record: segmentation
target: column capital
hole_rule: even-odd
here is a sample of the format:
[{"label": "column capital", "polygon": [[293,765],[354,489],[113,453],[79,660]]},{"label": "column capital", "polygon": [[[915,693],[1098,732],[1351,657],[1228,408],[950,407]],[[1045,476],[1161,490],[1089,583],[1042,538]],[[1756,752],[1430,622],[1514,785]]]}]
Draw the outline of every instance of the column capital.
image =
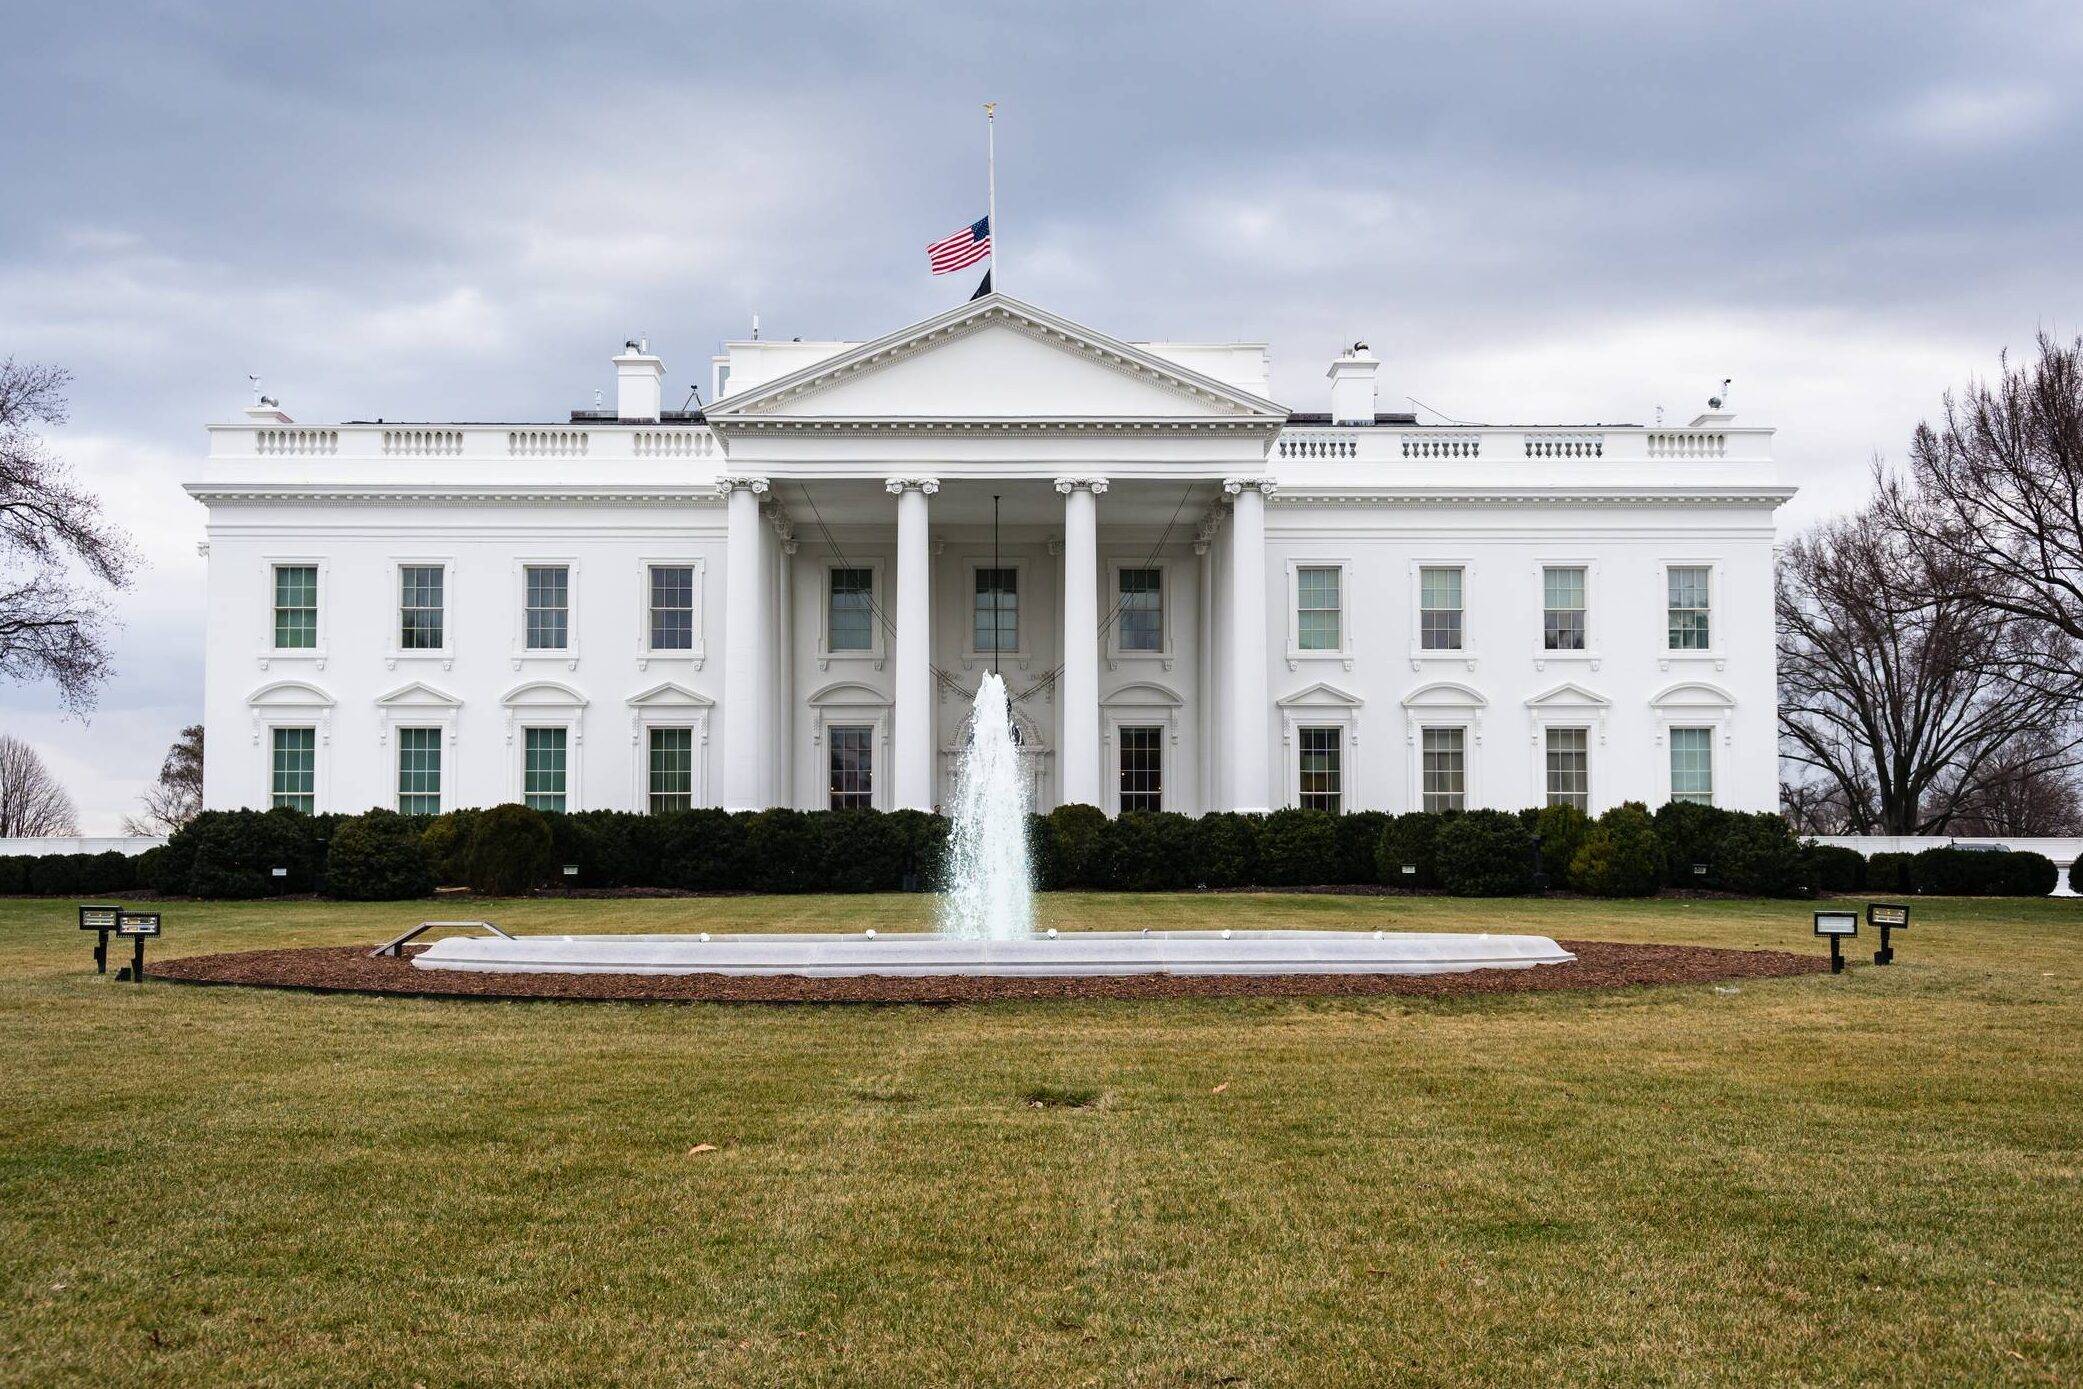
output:
[{"label": "column capital", "polygon": [[770,484],[769,479],[763,476],[736,474],[718,474],[715,483],[717,489],[727,495],[732,492],[741,489],[746,490],[757,496],[768,492]]},{"label": "column capital", "polygon": [[1061,494],[1067,495],[1076,490],[1083,489],[1088,490],[1096,496],[1103,494],[1109,489],[1110,483],[1107,478],[1096,476],[1063,476],[1054,479],[1054,489]]},{"label": "column capital", "polygon": [[898,495],[905,491],[914,489],[928,496],[936,494],[940,487],[939,479],[932,477],[912,476],[910,477],[893,477],[885,479],[885,489],[889,494]]},{"label": "column capital", "polygon": [[1279,484],[1275,478],[1261,476],[1259,477],[1226,477],[1223,482],[1223,490],[1227,495],[1236,496],[1248,487],[1269,497],[1277,491]]}]

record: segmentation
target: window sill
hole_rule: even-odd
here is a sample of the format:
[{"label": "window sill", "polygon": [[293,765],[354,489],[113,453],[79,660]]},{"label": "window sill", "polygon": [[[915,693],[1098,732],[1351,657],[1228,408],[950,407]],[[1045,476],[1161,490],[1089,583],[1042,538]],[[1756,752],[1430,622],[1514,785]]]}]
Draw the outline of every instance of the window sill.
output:
[{"label": "window sill", "polygon": [[1533,655],[1533,664],[1536,671],[1544,670],[1549,663],[1577,664],[1587,665],[1594,673],[1602,669],[1603,655],[1595,650],[1552,650],[1545,648],[1536,649]]},{"label": "window sill", "polygon": [[828,671],[834,662],[847,663],[868,663],[878,672],[885,668],[887,658],[884,651],[872,648],[855,650],[847,649],[833,650],[820,647],[816,653],[815,660],[820,671]]},{"label": "window sill", "polygon": [[1129,650],[1111,649],[1106,652],[1105,658],[1110,671],[1118,670],[1123,663],[1157,663],[1165,673],[1172,671],[1176,663],[1176,655],[1172,649],[1166,647],[1158,650]]},{"label": "window sill", "polygon": [[1343,670],[1350,672],[1354,667],[1354,654],[1350,649],[1336,650],[1307,650],[1291,646],[1287,650],[1285,660],[1290,671],[1297,671],[1304,662],[1338,662]]},{"label": "window sill", "polygon": [[962,653],[962,663],[965,671],[973,670],[980,666],[990,666],[994,661],[1004,664],[1011,664],[1023,672],[1029,670],[1033,659],[1031,652],[1025,649],[1016,651],[982,652],[966,650]]},{"label": "window sill", "polygon": [[1718,650],[1684,651],[1667,651],[1658,654],[1658,667],[1659,671],[1669,671],[1674,664],[1711,664],[1717,672],[1725,670],[1727,658],[1725,653]]},{"label": "window sill", "polygon": [[443,670],[449,670],[453,666],[454,654],[452,649],[420,649],[406,650],[394,649],[386,653],[385,659],[386,669],[394,669],[402,662],[438,662]]},{"label": "window sill", "polygon": [[518,671],[529,665],[562,665],[568,670],[576,670],[579,658],[578,650],[574,647],[565,649],[527,649],[510,652],[509,660],[512,669]]},{"label": "window sill", "polygon": [[636,660],[638,671],[646,671],[653,662],[690,665],[692,669],[701,670],[705,663],[705,651],[700,648],[687,649],[639,650]]},{"label": "window sill", "polygon": [[1472,673],[1477,669],[1479,658],[1476,653],[1466,650],[1451,650],[1411,648],[1407,654],[1411,671],[1419,671],[1428,665],[1442,666],[1457,665]]},{"label": "window sill", "polygon": [[258,668],[265,671],[275,662],[313,663],[316,669],[322,671],[326,668],[329,658],[326,650],[315,648],[297,648],[279,649],[271,648],[260,653],[257,658]]}]

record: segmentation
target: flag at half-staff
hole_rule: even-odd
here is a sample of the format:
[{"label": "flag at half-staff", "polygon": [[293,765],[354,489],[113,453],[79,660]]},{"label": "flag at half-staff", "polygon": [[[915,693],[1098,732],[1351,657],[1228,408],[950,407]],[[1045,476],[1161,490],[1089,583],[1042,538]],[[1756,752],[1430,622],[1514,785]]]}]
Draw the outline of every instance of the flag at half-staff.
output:
[{"label": "flag at half-staff", "polygon": [[931,273],[937,275],[962,270],[981,261],[991,254],[991,238],[990,219],[988,215],[952,235],[927,247]]}]

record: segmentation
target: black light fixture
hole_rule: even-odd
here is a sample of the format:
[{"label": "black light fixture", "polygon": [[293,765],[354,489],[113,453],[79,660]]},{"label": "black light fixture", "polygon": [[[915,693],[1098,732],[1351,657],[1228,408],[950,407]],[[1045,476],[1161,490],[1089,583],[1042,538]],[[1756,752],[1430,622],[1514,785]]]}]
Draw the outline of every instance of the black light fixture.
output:
[{"label": "black light fixture", "polygon": [[161,913],[123,910],[118,913],[115,931],[119,937],[131,937],[134,943],[133,964],[119,971],[118,978],[141,984],[144,975],[145,939],[160,937],[162,926]]},{"label": "black light fixture", "polygon": [[1833,974],[1843,972],[1844,962],[1841,951],[1842,939],[1857,936],[1859,920],[1857,912],[1838,910],[1817,910],[1814,914],[1814,934],[1830,940],[1831,970]]},{"label": "black light fixture", "polygon": [[1890,936],[1890,931],[1906,931],[1909,927],[1909,908],[1902,904],[1872,902],[1867,906],[1867,924],[1878,929],[1880,937],[1880,948],[1874,953],[1873,960],[1876,965],[1892,964],[1894,957]]},{"label": "black light fixture", "polygon": [[108,934],[116,929],[124,909],[120,905],[102,904],[94,905],[82,904],[77,907],[79,930],[97,932],[98,940],[94,953],[98,973],[107,973]]}]

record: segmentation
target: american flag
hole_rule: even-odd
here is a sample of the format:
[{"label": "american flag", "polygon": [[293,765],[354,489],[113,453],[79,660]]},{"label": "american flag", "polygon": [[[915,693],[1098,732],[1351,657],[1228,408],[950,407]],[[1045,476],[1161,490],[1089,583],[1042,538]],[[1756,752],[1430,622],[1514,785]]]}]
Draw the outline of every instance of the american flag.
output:
[{"label": "american flag", "polygon": [[991,254],[991,241],[988,216],[927,247],[931,272],[936,275],[954,272],[972,265]]}]

